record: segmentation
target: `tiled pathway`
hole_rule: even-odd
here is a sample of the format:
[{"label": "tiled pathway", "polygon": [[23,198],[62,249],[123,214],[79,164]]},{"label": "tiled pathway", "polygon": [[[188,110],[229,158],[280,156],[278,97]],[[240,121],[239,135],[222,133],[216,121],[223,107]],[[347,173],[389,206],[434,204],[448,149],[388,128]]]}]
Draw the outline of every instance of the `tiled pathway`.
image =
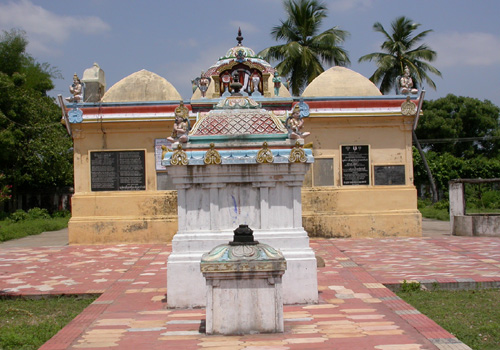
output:
[{"label": "tiled pathway", "polygon": [[122,245],[0,249],[0,293],[16,295],[65,294],[102,294],[97,300],[40,349],[229,349],[233,350],[340,349],[414,350],[433,349],[461,350],[469,348],[393,294],[384,284],[396,284],[404,280],[437,283],[450,287],[467,287],[478,283],[500,286],[500,238],[441,237],[437,238],[407,238],[344,240],[329,240],[311,239],[311,246],[325,262],[325,267],[318,268],[320,304],[314,305],[284,306],[285,332],[281,334],[260,334],[240,336],[208,336],[203,333],[204,309],[169,310],[166,298],[166,261],[171,249],[171,245]]}]

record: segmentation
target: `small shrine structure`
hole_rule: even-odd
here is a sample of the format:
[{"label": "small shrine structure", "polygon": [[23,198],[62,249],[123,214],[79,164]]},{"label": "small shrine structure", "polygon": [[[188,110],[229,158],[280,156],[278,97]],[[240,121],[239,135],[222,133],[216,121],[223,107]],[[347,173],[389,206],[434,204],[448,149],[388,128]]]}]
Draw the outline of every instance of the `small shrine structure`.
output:
[{"label": "small shrine structure", "polygon": [[[303,149],[303,138],[292,138],[281,120],[250,97],[239,91],[245,86],[237,72],[229,86],[232,95],[222,98],[212,110],[198,119],[186,139],[181,139],[173,144],[174,152],[165,152],[162,163],[177,190],[178,216],[178,230],[172,241],[172,252],[168,258],[167,291],[169,307],[188,307],[205,306],[206,296],[205,282],[199,268],[202,255],[216,246],[230,241],[235,227],[242,223],[253,228],[256,239],[280,250],[287,260],[288,270],[283,279],[283,299],[286,304],[313,303],[318,299],[315,255],[310,247],[307,233],[302,226],[301,187],[313,158],[311,149]],[[248,95],[259,91],[249,89]]]}]

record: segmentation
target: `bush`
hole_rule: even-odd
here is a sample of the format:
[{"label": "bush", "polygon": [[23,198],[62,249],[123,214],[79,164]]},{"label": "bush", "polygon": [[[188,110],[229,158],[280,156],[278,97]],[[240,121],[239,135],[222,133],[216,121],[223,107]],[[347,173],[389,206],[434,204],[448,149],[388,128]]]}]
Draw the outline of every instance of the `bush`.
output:
[{"label": "bush", "polygon": [[[24,210],[20,209],[17,210],[8,217],[10,221],[14,222],[18,222],[27,220],[46,219],[50,219],[51,217],[48,211],[48,210],[40,208],[33,208],[27,211],[26,213]],[[57,216],[60,217],[66,217],[64,216]]]},{"label": "bush", "polygon": [[37,208],[33,208],[29,210],[28,211],[28,218],[29,220],[36,219],[48,219],[51,217],[47,209]]},{"label": "bush", "polygon": [[10,221],[14,222],[18,222],[26,220],[28,217],[28,215],[24,210],[20,209],[19,209],[14,212],[15,213],[10,214],[9,219]]},{"label": "bush", "polygon": [[425,198],[427,199],[418,199],[417,202],[417,208],[420,209],[427,207],[432,205],[432,203],[431,199]]},{"label": "bush", "polygon": [[53,213],[52,216],[54,218],[64,218],[69,217],[71,216],[71,212],[68,210],[61,210]]},{"label": "bush", "polygon": [[483,204],[485,208],[495,209],[499,209],[500,207],[500,191],[488,191],[484,193],[482,198]]},{"label": "bush", "polygon": [[434,208],[438,210],[445,210],[449,211],[449,201],[450,200],[444,199],[437,202],[433,205]]}]

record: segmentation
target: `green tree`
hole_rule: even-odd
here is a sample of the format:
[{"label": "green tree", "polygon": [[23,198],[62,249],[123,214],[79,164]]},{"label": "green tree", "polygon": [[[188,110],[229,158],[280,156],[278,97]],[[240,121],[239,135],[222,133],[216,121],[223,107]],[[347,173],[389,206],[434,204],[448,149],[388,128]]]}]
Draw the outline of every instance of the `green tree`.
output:
[{"label": "green tree", "polygon": [[373,26],[374,31],[382,33],[386,39],[381,46],[382,52],[377,52],[365,55],[358,59],[359,62],[370,61],[375,61],[377,68],[373,74],[369,79],[376,84],[380,83],[379,88],[382,93],[386,94],[394,87],[398,76],[404,75],[404,68],[406,65],[409,69],[416,88],[425,80],[433,89],[437,88],[434,82],[427,74],[428,71],[441,77],[441,72],[428,63],[434,61],[437,55],[435,51],[431,50],[427,45],[419,43],[433,30],[427,30],[414,35],[414,31],[420,27],[420,23],[415,23],[407,17],[402,16],[395,19],[391,24],[392,33],[388,33],[384,28],[381,23],[376,22]]},{"label": "green tree", "polygon": [[499,122],[500,108],[487,100],[483,101],[473,98],[449,94],[445,97],[431,101],[424,101],[423,108],[424,113],[420,118],[416,132],[417,136],[427,149],[440,153],[446,152],[458,157],[472,158],[482,155],[489,157],[500,157],[500,127]]},{"label": "green tree", "polygon": [[57,72],[47,64],[41,64],[35,61],[26,51],[27,42],[24,32],[13,30],[0,36],[0,173],[5,173],[8,183],[13,185],[13,194],[21,190],[52,189],[56,187],[66,186],[72,184],[72,140],[67,134],[60,122],[60,110],[52,98],[47,96],[46,92],[54,86],[51,80]]},{"label": "green tree", "polygon": [[288,0],[284,2],[284,7],[288,17],[285,21],[281,20],[281,24],[272,28],[271,35],[277,41],[285,40],[284,44],[270,47],[262,50],[259,54],[269,61],[273,60],[280,61],[276,67],[280,74],[289,78],[293,95],[299,95],[304,87],[324,71],[323,64],[344,66],[350,63],[347,51],[340,46],[345,40],[349,33],[335,26],[319,33],[322,22],[326,17],[327,8],[324,4],[314,0]]}]

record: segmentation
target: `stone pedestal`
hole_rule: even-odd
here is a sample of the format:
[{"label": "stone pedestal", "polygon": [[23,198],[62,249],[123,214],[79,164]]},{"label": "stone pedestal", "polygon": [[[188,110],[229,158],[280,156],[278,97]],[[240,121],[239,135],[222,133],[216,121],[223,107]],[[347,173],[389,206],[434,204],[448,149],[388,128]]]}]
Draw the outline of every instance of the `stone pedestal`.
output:
[{"label": "stone pedestal", "polygon": [[238,164],[170,166],[168,172],[177,188],[179,224],[178,231],[172,241],[172,251],[167,264],[167,298],[169,307],[176,308],[199,307],[205,306],[206,289],[204,280],[199,268],[202,254],[221,244],[231,241],[233,228],[241,224],[246,224],[254,229],[254,236],[260,242],[274,247],[282,252],[287,261],[287,272],[283,278],[283,300],[285,304],[316,303],[318,298],[316,262],[314,251],[309,247],[309,238],[302,225],[301,186],[309,164],[305,163],[290,163],[286,157],[286,162],[267,164]]},{"label": "stone pedestal", "polygon": [[262,333],[279,333],[284,331],[282,288],[282,272],[275,273],[271,272],[238,273],[233,272],[229,273],[205,273],[207,290],[206,303],[206,333],[228,335]]},{"label": "stone pedestal", "polygon": [[[217,246],[209,252],[203,255],[201,261],[201,271],[206,280],[207,291],[206,298],[206,333],[228,335],[262,333],[275,333],[284,331],[282,288],[282,276],[286,269],[286,261],[281,253],[268,245],[253,241],[252,230],[241,224],[239,229],[235,230],[235,238],[233,242]],[[242,235],[241,231],[248,233]]]}]

